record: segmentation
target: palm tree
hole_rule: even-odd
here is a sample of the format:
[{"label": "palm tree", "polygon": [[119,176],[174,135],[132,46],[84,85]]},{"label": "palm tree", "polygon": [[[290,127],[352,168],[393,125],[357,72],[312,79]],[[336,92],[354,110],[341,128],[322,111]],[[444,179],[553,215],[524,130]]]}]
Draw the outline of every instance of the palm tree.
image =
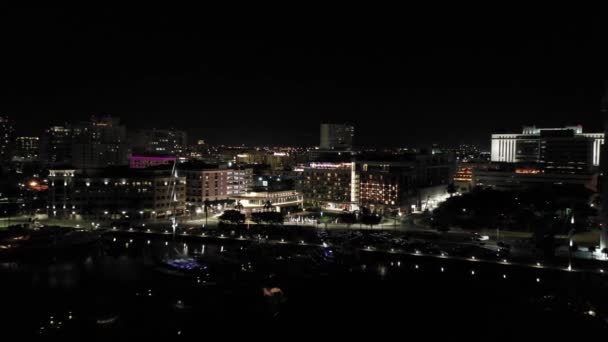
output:
[{"label": "palm tree", "polygon": [[272,210],[272,202],[269,200],[268,199],[265,203],[264,201],[263,210],[268,211]]},{"label": "palm tree", "polygon": [[208,209],[210,205],[210,201],[207,199],[205,199],[203,204],[205,216],[205,226],[207,226],[208,220]]}]

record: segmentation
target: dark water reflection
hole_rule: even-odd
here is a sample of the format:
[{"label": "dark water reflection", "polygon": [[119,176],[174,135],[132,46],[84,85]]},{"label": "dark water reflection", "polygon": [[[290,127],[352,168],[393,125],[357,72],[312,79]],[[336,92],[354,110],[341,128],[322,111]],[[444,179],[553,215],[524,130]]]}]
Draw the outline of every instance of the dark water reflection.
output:
[{"label": "dark water reflection", "polygon": [[[289,328],[312,334],[330,329],[345,335],[355,335],[359,332],[386,334],[396,331],[401,334],[421,333],[429,337],[465,336],[471,339],[488,338],[506,340],[535,337],[552,337],[579,336],[581,332],[603,332],[607,326],[602,317],[607,299],[606,282],[603,276],[465,262],[369,253],[342,256],[319,247],[258,245],[250,242],[196,240],[172,242],[168,240],[109,236],[99,243],[79,250],[45,253],[24,259],[3,261],[0,265],[3,296],[2,321],[4,328],[27,336],[33,335],[71,337],[86,336],[93,340],[132,336],[199,336],[204,331],[229,327],[224,333],[265,333]],[[177,258],[188,258],[205,267],[195,271],[185,271],[166,266],[164,262]],[[284,291],[285,297],[269,298],[262,296],[265,288],[278,287]],[[234,329],[253,325],[253,330]],[[584,314],[592,309],[595,316]]]}]

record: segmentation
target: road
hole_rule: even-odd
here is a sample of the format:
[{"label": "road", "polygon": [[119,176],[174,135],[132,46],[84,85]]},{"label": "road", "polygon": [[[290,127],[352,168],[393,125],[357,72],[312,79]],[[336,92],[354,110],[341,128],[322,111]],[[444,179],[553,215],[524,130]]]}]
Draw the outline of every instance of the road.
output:
[{"label": "road", "polygon": [[[371,227],[357,224],[348,226],[344,224],[331,223],[299,222],[286,222],[284,226],[303,226],[314,227],[318,229],[335,230],[391,231],[406,233],[415,238],[437,241],[453,242],[471,244],[472,233],[458,228],[453,228],[446,232],[440,232],[423,224],[418,216],[405,216],[401,221],[388,220],[378,225]],[[532,234],[528,232],[500,231],[497,241],[497,230],[481,230],[478,234],[488,236],[489,240],[484,242],[485,246],[496,250],[498,241],[506,243],[512,246],[512,252],[520,254],[529,254],[534,249],[530,242]],[[111,228],[111,221],[68,220],[48,219],[40,222],[46,225],[54,225],[78,228]],[[219,214],[209,216],[207,220],[203,217],[198,217],[190,219],[180,219],[178,230],[189,227],[204,227],[205,223],[210,228],[217,227]],[[580,246],[596,246],[599,241],[599,232],[587,232],[574,235],[573,241]],[[171,230],[170,220],[162,219],[137,222],[132,223],[134,228],[143,226],[158,231]],[[568,236],[558,236],[558,253],[567,255]],[[605,259],[602,255],[586,252],[584,250],[576,253],[575,257],[590,259]],[[29,216],[10,217],[10,224],[17,224],[28,223]],[[0,227],[8,226],[9,218],[0,219]]]}]

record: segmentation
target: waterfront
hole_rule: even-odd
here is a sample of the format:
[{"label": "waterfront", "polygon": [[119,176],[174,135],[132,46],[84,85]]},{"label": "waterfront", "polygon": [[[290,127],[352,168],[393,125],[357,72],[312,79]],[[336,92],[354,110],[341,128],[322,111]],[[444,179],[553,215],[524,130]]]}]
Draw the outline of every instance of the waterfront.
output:
[{"label": "waterfront", "polygon": [[[308,333],[341,330],[341,322],[355,323],[361,332],[384,334],[401,329],[406,333],[423,333],[429,336],[486,336],[490,334],[508,338],[538,336],[558,333],[548,328],[555,325],[572,326],[577,329],[561,331],[557,336],[576,335],[582,331],[603,331],[608,326],[605,321],[606,283],[604,275],[597,272],[571,272],[547,267],[540,268],[410,254],[363,250],[354,252],[314,243],[272,243],[245,238],[186,236],[173,237],[169,234],[117,232],[106,233],[101,240],[86,248],[58,250],[43,256],[2,260],[1,268],[4,291],[13,294],[5,300],[3,321],[8,327],[29,335],[118,337],[133,336],[199,336],[205,332],[223,327],[254,327],[258,333],[278,332],[286,328],[307,328]],[[282,294],[270,295],[272,288],[281,289]],[[244,331],[225,330],[227,334]]]}]

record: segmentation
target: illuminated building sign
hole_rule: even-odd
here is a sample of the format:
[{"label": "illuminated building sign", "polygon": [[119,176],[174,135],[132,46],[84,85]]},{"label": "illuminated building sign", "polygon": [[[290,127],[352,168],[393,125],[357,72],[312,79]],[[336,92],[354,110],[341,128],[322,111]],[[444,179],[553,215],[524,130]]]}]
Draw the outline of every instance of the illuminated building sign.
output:
[{"label": "illuminated building sign", "polygon": [[352,164],[350,163],[311,163],[309,168],[322,169],[331,169],[346,168],[350,168]]},{"label": "illuminated building sign", "polygon": [[458,169],[458,170],[455,174],[453,180],[455,181],[468,182],[472,181],[473,176],[473,172],[472,168],[468,167],[462,167]]},{"label": "illuminated building sign", "polygon": [[538,169],[529,169],[519,168],[521,169],[516,169],[515,172],[517,174],[538,174],[543,173],[543,171]]},{"label": "illuminated building sign", "polygon": [[173,163],[177,160],[176,157],[170,157],[148,156],[129,156],[129,162],[130,168],[138,169],[141,168],[145,168],[153,166],[166,165]]}]

